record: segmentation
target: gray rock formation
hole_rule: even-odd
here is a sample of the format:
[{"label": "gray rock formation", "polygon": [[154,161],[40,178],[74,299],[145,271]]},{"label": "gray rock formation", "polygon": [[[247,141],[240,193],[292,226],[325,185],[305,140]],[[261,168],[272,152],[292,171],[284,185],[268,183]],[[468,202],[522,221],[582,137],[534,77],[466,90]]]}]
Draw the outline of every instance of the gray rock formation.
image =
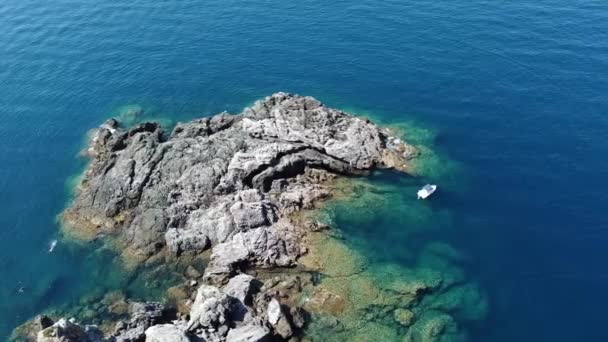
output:
[{"label": "gray rock formation", "polygon": [[[285,307],[269,293],[260,293],[254,300],[257,280],[240,272],[249,267],[266,268],[295,266],[299,256],[306,252],[301,240],[307,231],[322,229],[318,224],[304,225],[291,219],[291,214],[299,210],[313,208],[317,202],[331,196],[332,189],[327,182],[341,175],[360,175],[374,168],[393,168],[406,171],[408,160],[416,154],[413,147],[391,138],[390,134],[369,121],[325,106],[314,98],[278,93],[258,102],[238,115],[222,114],[177,125],[171,133],[166,133],[157,123],[144,123],[124,130],[116,119],[109,120],[93,132],[87,153],[91,161],[72,204],[63,214],[67,228],[77,236],[92,239],[112,233],[124,242],[125,254],[143,260],[160,254],[178,258],[187,255],[196,255],[212,247],[210,261],[205,270],[188,318],[168,322],[160,305],[152,303],[133,305],[129,322],[120,322],[109,339],[113,341],[184,341],[190,340],[219,341],[261,341],[271,338],[290,339],[295,329],[303,327],[305,314],[298,308]],[[46,329],[71,331],[71,326],[55,326]],[[200,276],[190,271],[192,279]]]},{"label": "gray rock formation", "polygon": [[262,325],[254,324],[251,324],[231,330],[227,335],[226,342],[259,342],[268,341],[269,339],[270,332],[268,328]]},{"label": "gray rock formation", "polygon": [[145,333],[146,339],[145,337],[146,342],[189,342],[190,340],[183,329],[173,324],[158,324],[160,325],[155,325],[148,328]]},{"label": "gray rock formation", "polygon": [[341,111],[328,108],[313,98],[278,93],[254,104],[239,115],[222,114],[177,125],[171,134],[166,134],[157,123],[143,123],[124,131],[113,118],[94,132],[88,152],[92,160],[71,207],[66,210],[64,217],[68,224],[91,238],[108,233],[120,234],[132,254],[146,258],[159,252],[166,247],[173,254],[198,253],[214,245],[213,262],[208,279],[218,276],[226,277],[235,271],[235,265],[246,263],[260,267],[292,266],[300,253],[296,236],[288,233],[294,229],[282,218],[288,213],[310,206],[331,194],[316,178],[328,178],[327,174],[358,174],[375,167],[403,168],[411,154],[409,146],[401,142],[399,146],[388,142],[389,134],[367,120],[355,117]]},{"label": "gray rock formation", "polygon": [[116,342],[132,342],[141,341],[145,336],[146,330],[150,327],[154,325],[166,322],[165,309],[163,305],[159,303],[141,303],[137,302],[131,304],[129,309],[130,319],[128,322],[119,322],[114,331],[114,338]]},{"label": "gray rock formation", "polygon": [[277,324],[280,319],[282,315],[280,304],[277,300],[273,298],[268,305],[267,313],[268,315],[268,321],[273,325]]},{"label": "gray rock formation", "polygon": [[224,292],[240,301],[245,304],[249,304],[251,301],[250,297],[252,289],[252,284],[256,279],[252,276],[244,274],[240,274],[230,279],[229,283],[223,288]]},{"label": "gray rock formation", "polygon": [[275,297],[268,303],[267,314],[268,322],[271,324],[278,335],[286,339],[293,335],[293,331],[291,325],[287,317],[284,313],[280,303]]},{"label": "gray rock formation", "polygon": [[231,305],[231,298],[216,287],[208,285],[202,285],[198,290],[190,315],[190,319],[187,327],[190,331],[198,329],[196,328],[211,329],[217,329],[221,326],[225,325],[228,321],[227,315],[228,316]]},{"label": "gray rock formation", "polygon": [[103,337],[103,335],[96,326],[81,326],[72,320],[60,319],[52,325],[40,331],[37,336],[37,342],[102,342],[106,341]]}]

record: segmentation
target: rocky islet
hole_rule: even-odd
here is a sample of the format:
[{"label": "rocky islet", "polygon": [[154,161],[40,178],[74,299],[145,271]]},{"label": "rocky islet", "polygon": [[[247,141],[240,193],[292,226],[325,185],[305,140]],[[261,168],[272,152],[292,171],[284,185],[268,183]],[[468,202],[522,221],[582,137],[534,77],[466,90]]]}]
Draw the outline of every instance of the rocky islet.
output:
[{"label": "rocky islet", "polygon": [[[190,265],[183,271],[188,281],[167,291],[167,304],[130,301],[118,295],[106,307],[111,311],[120,311],[112,326],[79,325],[75,320],[39,318],[29,325],[39,341],[180,341],[195,340],[216,341],[252,341],[300,339],[310,313],[317,317],[314,327],[329,319],[330,329],[361,329],[356,320],[364,320],[381,306],[403,327],[409,327],[405,333],[412,340],[435,340],[445,328],[453,325],[451,316],[425,316],[413,323],[422,312],[411,305],[424,299],[414,291],[406,295],[388,295],[369,271],[364,258],[327,234],[328,226],[312,214],[322,201],[350,191],[341,176],[363,175],[374,169],[387,168],[409,173],[419,150],[369,121],[325,106],[314,98],[278,93],[258,102],[238,115],[225,113],[177,125],[169,134],[159,124],[147,122],[124,128],[117,119],[111,119],[92,132],[89,147],[85,152],[91,161],[77,189],[74,201],[63,215],[66,234],[85,241],[111,236],[127,262],[135,266],[150,263],[188,263],[202,255],[205,260],[204,272]],[[421,323],[442,328],[428,338],[413,338],[418,331],[426,329]],[[440,286],[423,283],[421,293]],[[318,274],[328,279],[319,285]]]},{"label": "rocky islet", "polygon": [[[325,106],[314,98],[278,93],[257,102],[238,116],[224,113],[215,116],[177,125],[170,134],[165,132],[159,124],[146,122],[125,129],[117,119],[110,119],[93,132],[86,152],[91,161],[79,185],[73,202],[63,215],[66,234],[89,241],[110,235],[118,244],[126,260],[138,265],[149,260],[169,262],[197,256],[210,248],[211,254],[199,283],[194,279],[177,297],[183,311],[173,316],[157,303],[130,303],[128,319],[118,322],[114,330],[100,335],[94,326],[82,326],[73,321],[61,319],[40,331],[38,340],[73,335],[124,341],[143,339],[200,338],[210,341],[262,340],[269,337],[288,339],[304,326],[306,312],[277,288],[286,280],[268,279],[263,282],[245,273],[258,269],[271,269],[297,266],[299,258],[307,253],[306,234],[318,228],[315,221],[301,222],[293,217],[300,210],[314,208],[318,202],[332,196],[332,180],[339,176],[361,175],[375,168],[407,169],[409,160],[415,156],[417,150],[401,141],[394,141],[387,132],[369,121]],[[151,306],[153,314],[143,316],[138,305]],[[287,281],[308,282],[298,276]],[[290,288],[301,292],[302,284]]]}]

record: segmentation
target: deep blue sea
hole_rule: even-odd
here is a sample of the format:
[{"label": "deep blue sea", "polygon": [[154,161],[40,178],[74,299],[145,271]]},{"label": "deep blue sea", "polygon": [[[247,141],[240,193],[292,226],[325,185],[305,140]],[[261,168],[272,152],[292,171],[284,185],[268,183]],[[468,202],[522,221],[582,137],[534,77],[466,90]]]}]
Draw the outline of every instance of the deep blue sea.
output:
[{"label": "deep blue sea", "polygon": [[[56,218],[69,201],[71,183],[85,165],[78,155],[88,131],[129,104],[142,106],[148,118],[161,118],[175,122],[227,110],[236,113],[259,98],[280,90],[314,96],[328,105],[378,117],[388,123],[406,121],[433,133],[433,149],[459,168],[442,185],[442,177],[434,177],[441,189],[428,204],[435,212],[450,212],[450,229],[428,230],[432,239],[447,242],[470,257],[464,272],[479,284],[489,297],[489,316],[471,330],[471,341],[608,341],[605,309],[608,305],[608,45],[608,2],[599,0],[434,1],[430,0],[288,1],[176,1],[4,0],[0,5],[0,295],[0,340],[17,325],[43,309],[75,300],[92,289],[131,288],[135,296],[146,286],[115,271],[121,267],[111,253],[60,242],[52,255],[47,252],[49,242],[60,235]],[[418,241],[378,229],[371,233],[365,225],[342,227],[344,232],[369,243],[360,249],[373,258],[399,260],[398,248]]]}]

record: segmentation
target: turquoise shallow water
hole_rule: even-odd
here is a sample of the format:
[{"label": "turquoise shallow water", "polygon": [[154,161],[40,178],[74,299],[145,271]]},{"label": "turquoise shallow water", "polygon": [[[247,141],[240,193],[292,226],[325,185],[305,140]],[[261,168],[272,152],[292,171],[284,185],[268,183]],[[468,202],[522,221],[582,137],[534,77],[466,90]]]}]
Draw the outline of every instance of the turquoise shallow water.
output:
[{"label": "turquoise shallow water", "polygon": [[62,0],[50,2],[5,0],[0,7],[0,170],[0,292],[0,337],[39,310],[70,301],[98,287],[129,287],[132,296],[150,295],[145,285],[124,277],[112,255],[59,244],[54,254],[46,253],[49,241],[58,236],[55,218],[69,200],[66,181],[83,168],[77,156],[87,131],[127,104],[141,104],[152,117],[164,117],[177,121],[226,110],[237,112],[259,97],[281,90],[316,96],[329,105],[372,114],[389,122],[412,120],[436,133],[434,149],[459,164],[458,176],[434,175],[442,189],[427,206],[450,215],[435,215],[418,228],[437,227],[414,235],[403,234],[403,226],[386,220],[372,230],[367,222],[339,224],[352,238],[352,243],[378,262],[409,262],[396,245],[411,246],[434,240],[446,241],[469,257],[464,272],[488,293],[490,312],[485,322],[472,328],[470,340],[487,341],[579,340],[602,341],[608,338],[603,310],[608,303],[605,247],[608,237],[606,178],[608,87],[608,6],[604,1],[568,2],[562,0],[536,1],[358,1],[242,2],[232,1],[120,1],[104,2]]}]

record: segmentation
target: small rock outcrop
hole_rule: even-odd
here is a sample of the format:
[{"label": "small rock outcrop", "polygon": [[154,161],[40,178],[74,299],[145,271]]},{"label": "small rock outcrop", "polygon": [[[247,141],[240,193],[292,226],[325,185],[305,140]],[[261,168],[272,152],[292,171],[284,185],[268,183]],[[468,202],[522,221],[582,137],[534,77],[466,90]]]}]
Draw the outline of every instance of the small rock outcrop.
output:
[{"label": "small rock outcrop", "polygon": [[267,312],[268,320],[278,335],[286,339],[290,337],[293,333],[292,326],[284,313],[280,303],[275,297],[268,304]]},{"label": "small rock outcrop", "polygon": [[190,340],[183,329],[173,324],[161,324],[152,326],[146,330],[145,335],[145,340],[148,342],[189,342]]},{"label": "small rock outcrop", "polygon": [[228,334],[226,340],[228,342],[259,342],[268,341],[269,336],[270,332],[268,328],[264,326],[255,324],[250,324],[231,330]]},{"label": "small rock outcrop", "polygon": [[117,342],[133,342],[142,340],[145,336],[147,329],[153,325],[165,323],[168,319],[165,308],[162,304],[150,302],[144,303],[136,302],[131,304],[129,310],[130,316],[130,320],[123,322],[119,322],[115,328],[113,336]]},{"label": "small rock outcrop", "polygon": [[224,292],[240,301],[245,304],[251,303],[251,293],[253,289],[253,286],[256,280],[253,276],[245,274],[240,274],[230,279],[228,283],[224,288]]},{"label": "small rock outcrop", "polygon": [[96,326],[82,326],[78,324],[73,320],[68,320],[62,318],[50,326],[38,332],[37,338],[37,342],[101,342],[106,341],[103,336],[102,332]]}]

